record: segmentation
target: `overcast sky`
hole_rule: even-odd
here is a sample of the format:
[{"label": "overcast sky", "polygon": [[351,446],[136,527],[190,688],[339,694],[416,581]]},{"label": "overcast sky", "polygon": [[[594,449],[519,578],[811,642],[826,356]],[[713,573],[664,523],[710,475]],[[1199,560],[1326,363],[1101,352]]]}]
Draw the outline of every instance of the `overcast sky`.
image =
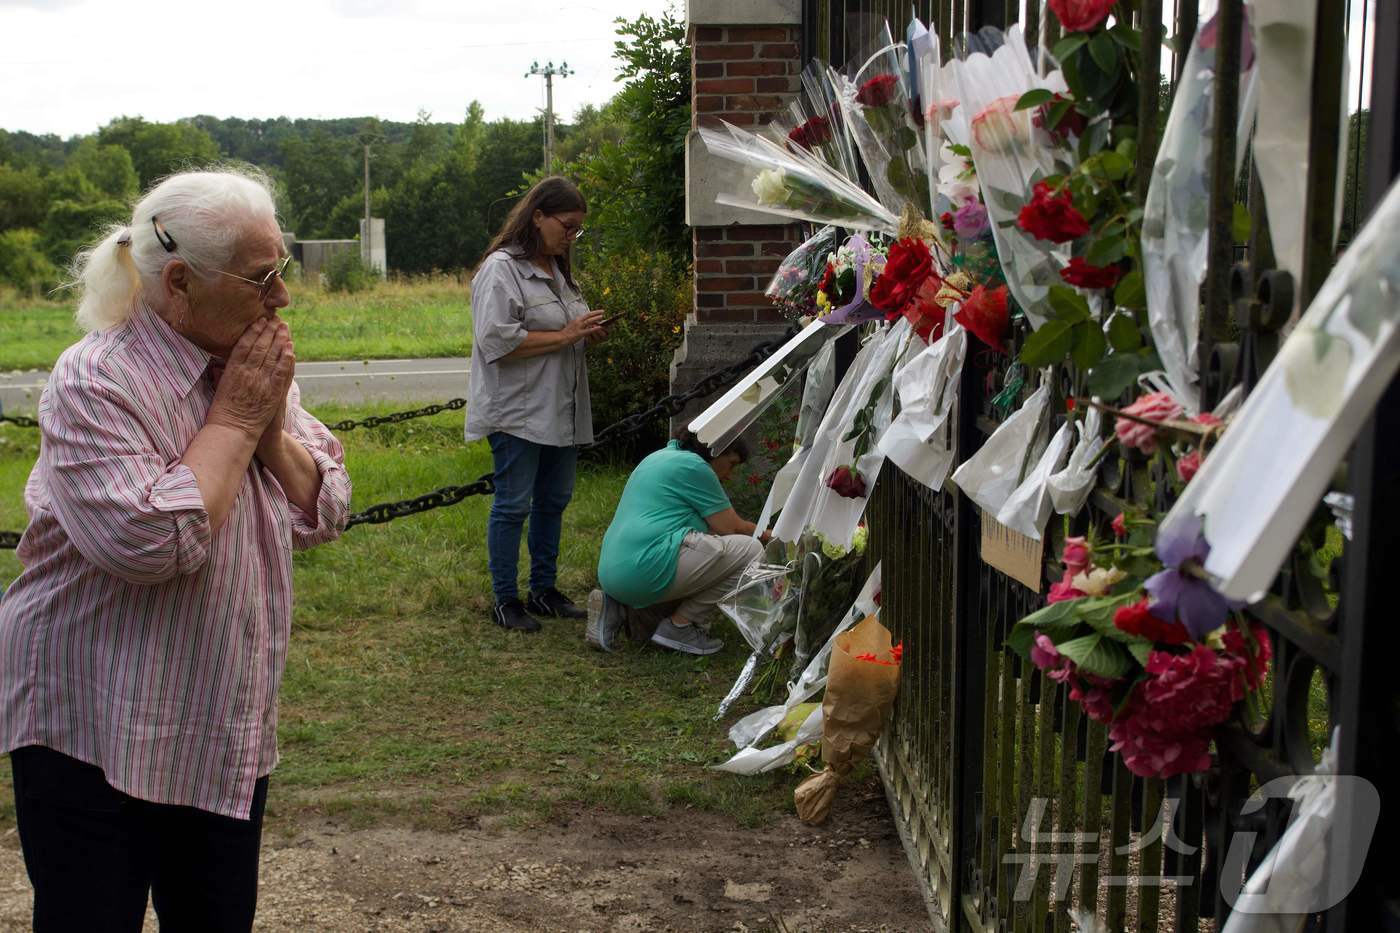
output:
[{"label": "overcast sky", "polygon": [[93,132],[116,115],[136,115],[159,122],[199,114],[243,118],[375,116],[409,122],[424,108],[435,121],[458,122],[472,99],[480,100],[488,117],[528,118],[544,107],[544,79],[524,77],[533,60],[567,62],[574,75],[555,81],[555,110],[566,120],[584,103],[601,104],[617,91],[613,19],[664,12],[669,0],[245,0],[238,2],[120,0],[0,0],[0,128],[66,136]]}]

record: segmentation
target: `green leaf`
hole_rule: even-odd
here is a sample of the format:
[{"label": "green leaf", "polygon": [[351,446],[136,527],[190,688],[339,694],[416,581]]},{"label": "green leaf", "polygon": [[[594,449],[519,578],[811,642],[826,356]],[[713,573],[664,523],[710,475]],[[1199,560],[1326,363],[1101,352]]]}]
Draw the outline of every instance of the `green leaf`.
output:
[{"label": "green leaf", "polygon": [[1116,143],[1114,151],[1125,158],[1131,163],[1135,163],[1137,158],[1137,143],[1135,139],[1131,138],[1124,138]]},{"label": "green leaf", "polygon": [[1074,105],[1072,100],[1064,99],[1052,104],[1047,115],[1046,125],[1048,129],[1052,130],[1056,129],[1061,121]]},{"label": "green leaf", "polygon": [[1082,371],[1087,371],[1103,357],[1107,348],[1107,343],[1100,325],[1097,321],[1089,320],[1075,326],[1072,355],[1075,365]]},{"label": "green leaf", "polygon": [[1091,244],[1085,256],[1085,261],[1094,266],[1106,266],[1119,261],[1123,258],[1126,252],[1126,238],[1120,234],[1115,234],[1102,237]]},{"label": "green leaf", "polygon": [[1027,366],[1042,366],[1058,362],[1068,355],[1072,346],[1072,323],[1059,319],[1050,319],[1027,338],[1020,352],[1019,359]]},{"label": "green leaf", "polygon": [[1018,111],[1025,110],[1045,104],[1054,99],[1054,93],[1045,89],[1033,89],[1024,93],[1018,100],[1014,109]]},{"label": "green leaf", "polygon": [[1112,181],[1119,181],[1128,175],[1133,170],[1133,162],[1115,150],[1106,150],[1097,156],[1102,173]]},{"label": "green leaf", "polygon": [[1050,286],[1048,298],[1052,308],[1060,320],[1073,324],[1088,320],[1092,316],[1087,300],[1072,289],[1061,285]]},{"label": "green leaf", "polygon": [[[1018,621],[1008,636],[1006,644],[1024,658],[1028,658],[1029,649],[1037,632],[1057,633],[1062,639],[1079,624],[1078,612],[1078,600],[1066,600],[1050,604]],[[1053,641],[1056,635],[1050,635]]]},{"label": "green leaf", "polygon": [[1232,236],[1236,245],[1243,245],[1247,243],[1250,237],[1252,225],[1252,220],[1247,205],[1237,202],[1233,204],[1231,226]]},{"label": "green leaf", "polygon": [[949,146],[950,151],[966,159],[970,159],[972,155],[970,148],[963,144],[950,143]]},{"label": "green leaf", "polygon": [[1145,639],[1140,639],[1127,645],[1129,651],[1138,662],[1141,665],[1145,668],[1153,648],[1153,644]]},{"label": "green leaf", "polygon": [[1111,36],[1105,32],[1099,32],[1089,42],[1089,51],[1093,60],[1103,71],[1107,75],[1115,73],[1118,65],[1118,60],[1120,53]]},{"label": "green leaf", "polygon": [[1083,33],[1076,33],[1065,37],[1055,44],[1052,55],[1063,65],[1066,59],[1088,41],[1088,36]]},{"label": "green leaf", "polygon": [[1137,324],[1130,314],[1116,314],[1110,319],[1107,329],[1108,341],[1115,351],[1130,353],[1137,350],[1142,345],[1142,336]]},{"label": "green leaf", "polygon": [[1140,32],[1124,23],[1119,23],[1108,31],[1112,38],[1125,48],[1135,53],[1140,52],[1142,47],[1142,38]]},{"label": "green leaf", "polygon": [[1078,618],[1096,631],[1109,637],[1121,640],[1120,636],[1128,638],[1136,637],[1124,632],[1117,628],[1112,619],[1119,608],[1137,600],[1137,593],[1135,589],[1125,594],[1080,600],[1081,608]]},{"label": "green leaf", "polygon": [[1114,294],[1115,303],[1119,306],[1132,309],[1143,309],[1146,305],[1145,287],[1142,272],[1135,269],[1122,278],[1117,285]]},{"label": "green leaf", "polygon": [[1130,657],[1125,649],[1111,640],[1097,633],[1066,641],[1057,645],[1058,651],[1074,662],[1081,671],[1110,679],[1118,678],[1128,673],[1131,668]]},{"label": "green leaf", "polygon": [[1100,360],[1091,370],[1086,387],[1087,394],[1107,399],[1115,399],[1121,396],[1136,380],[1141,371],[1141,357],[1131,353],[1114,353]]}]

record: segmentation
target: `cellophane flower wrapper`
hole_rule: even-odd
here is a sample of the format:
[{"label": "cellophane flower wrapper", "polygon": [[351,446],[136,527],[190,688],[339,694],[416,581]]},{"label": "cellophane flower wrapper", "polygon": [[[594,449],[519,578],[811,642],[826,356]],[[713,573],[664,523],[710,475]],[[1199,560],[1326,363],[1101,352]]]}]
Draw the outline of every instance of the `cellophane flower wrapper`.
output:
[{"label": "cellophane flower wrapper", "polygon": [[782,704],[761,709],[738,720],[729,730],[729,738],[739,750],[730,760],[713,767],[717,770],[740,774],[755,774],[781,767],[793,761],[798,746],[815,742],[822,735],[822,718],[820,707],[806,719],[793,739],[768,748],[758,747],[793,709],[809,700],[825,687],[834,638],[865,618],[880,611],[876,601],[882,585],[880,564],[876,564],[854,602],[825,644],[811,659],[795,682],[790,685],[787,700]]},{"label": "cellophane flower wrapper", "polygon": [[801,586],[793,645],[792,677],[800,676],[815,654],[825,646],[858,595],[862,581],[860,573],[864,566],[865,541],[868,536],[864,529],[858,529],[855,544],[848,550],[842,550],[816,535],[804,538],[802,559],[800,564]]},{"label": "cellophane flower wrapper", "polygon": [[[884,257],[863,235],[857,233],[848,238],[839,253],[849,255],[854,274],[854,289],[850,298],[833,307],[818,319],[824,324],[831,325],[853,324],[883,318],[883,313],[870,304],[868,297],[870,286]],[[841,300],[836,298],[831,304]]]},{"label": "cellophane flower wrapper", "polygon": [[801,91],[789,105],[786,113],[772,122],[770,128],[776,137],[787,141],[789,150],[798,145],[818,158],[834,172],[859,185],[859,156],[844,119],[828,68],[822,61],[815,59],[804,68],[800,77]]},{"label": "cellophane flower wrapper", "polygon": [[[772,536],[793,543],[810,531],[816,531],[841,548],[849,548],[884,458],[878,447],[878,434],[888,425],[892,415],[892,396],[888,377],[898,357],[903,353],[913,335],[908,320],[902,319],[893,326],[880,331],[867,340],[838,387],[786,506],[772,529]],[[825,483],[836,468],[851,465],[856,441],[845,439],[859,412],[872,407],[876,443],[853,465],[866,484],[866,496],[854,498],[842,497]]]},{"label": "cellophane flower wrapper", "polygon": [[797,316],[809,315],[816,310],[816,294],[825,269],[828,255],[837,248],[837,229],[832,226],[824,226],[785,257],[765,290],[766,295],[790,314]]},{"label": "cellophane flower wrapper", "polygon": [[[921,123],[921,141],[923,145],[925,169],[931,182],[938,177],[943,164],[942,152],[944,144],[942,123],[951,117],[958,104],[951,85],[951,72],[946,70],[942,61],[938,36],[916,19],[911,22],[907,35],[911,80],[914,91],[914,103],[922,117],[914,122]],[[930,183],[929,218],[936,218],[948,207],[940,205],[937,185]]]},{"label": "cellophane flower wrapper", "polygon": [[723,186],[726,190],[716,197],[717,202],[782,217],[823,225],[830,224],[854,230],[870,230],[894,233],[898,228],[898,218],[857,185],[834,171],[816,156],[724,123],[722,130],[704,126],[698,131],[710,152],[736,165],[734,177]]},{"label": "cellophane flower wrapper", "polygon": [[789,579],[794,568],[792,564],[759,560],[745,568],[735,589],[719,603],[719,609],[729,617],[754,651],[762,651],[772,647],[779,635],[794,628],[800,596],[798,590]]},{"label": "cellophane flower wrapper", "polygon": [[879,201],[895,216],[900,216],[908,204],[922,217],[930,211],[929,175],[922,138],[922,114],[916,113],[908,86],[907,48],[904,43],[892,41],[887,23],[882,23],[863,53],[852,58],[845,74],[832,72],[844,118],[865,164]]},{"label": "cellophane flower wrapper", "polygon": [[1333,478],[1335,470],[1400,367],[1400,236],[1400,184],[1394,184],[1336,265],[1307,310],[1160,527],[1159,536],[1201,520],[1211,550],[1203,566],[1220,592],[1231,599],[1254,601],[1268,590]]},{"label": "cellophane flower wrapper", "polygon": [[984,511],[993,516],[997,516],[1024,478],[1022,470],[1028,470],[1038,462],[1046,446],[1044,421],[1049,405],[1049,384],[1045,383],[1035,390],[1022,406],[1002,423],[983,445],[954,472],[952,482]]},{"label": "cellophane flower wrapper", "polygon": [[[953,79],[965,123],[966,138],[952,140],[970,148],[1000,262],[1008,286],[1034,328],[1049,318],[1048,296],[1051,285],[1064,285],[1058,271],[1069,263],[1071,245],[1043,241],[1021,230],[1016,224],[1020,211],[1030,199],[1034,183],[1045,177],[1070,171],[1078,163],[1071,148],[1059,144],[1049,131],[1035,126],[1034,109],[1014,110],[1017,100],[1028,91],[1038,88],[1065,95],[1068,88],[1057,69],[1040,76],[1018,25],[1003,33],[990,27],[967,37],[961,58],[952,64]],[[951,137],[964,131],[964,124],[957,121],[946,128]]]},{"label": "cellophane flower wrapper", "polygon": [[[1171,392],[1193,415],[1200,411],[1200,398],[1196,360],[1199,331],[1200,286],[1206,273],[1209,232],[1209,172],[1215,134],[1214,117],[1215,50],[1213,20],[1197,31],[1178,84],[1155,162],[1144,210],[1141,239],[1143,276],[1154,348],[1162,361]],[[1254,68],[1241,72],[1241,105],[1237,127],[1236,170],[1237,174],[1247,147],[1243,144],[1254,116]]]}]

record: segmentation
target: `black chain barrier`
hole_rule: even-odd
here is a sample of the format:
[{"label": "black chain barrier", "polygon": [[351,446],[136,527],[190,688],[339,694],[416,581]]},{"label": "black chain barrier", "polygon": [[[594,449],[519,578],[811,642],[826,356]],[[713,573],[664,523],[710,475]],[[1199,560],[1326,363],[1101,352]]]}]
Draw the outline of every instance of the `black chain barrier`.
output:
[{"label": "black chain barrier", "polygon": [[37,428],[39,424],[37,420],[32,418],[21,416],[12,416],[0,414],[0,423],[12,423],[19,427],[33,428]]},{"label": "black chain barrier", "polygon": [[[647,409],[625,417],[597,432],[593,441],[581,449],[591,450],[643,430],[657,418],[677,416],[691,401],[709,396],[726,387],[774,353],[801,329],[795,322],[781,337],[758,344],[741,360],[706,376],[685,392],[668,395]],[[473,483],[443,487],[412,499],[376,504],[351,515],[347,522],[347,530],[361,524],[381,524],[400,518],[456,504],[474,495],[492,495],[495,490],[493,474],[486,474]],[[401,422],[463,408],[467,403],[467,399],[457,398],[442,404],[358,420],[345,420],[327,426],[333,431],[340,432]],[[19,545],[20,533],[0,532],[0,549],[14,549]],[[37,426],[36,420],[20,417],[0,416],[0,420],[27,427]]]}]

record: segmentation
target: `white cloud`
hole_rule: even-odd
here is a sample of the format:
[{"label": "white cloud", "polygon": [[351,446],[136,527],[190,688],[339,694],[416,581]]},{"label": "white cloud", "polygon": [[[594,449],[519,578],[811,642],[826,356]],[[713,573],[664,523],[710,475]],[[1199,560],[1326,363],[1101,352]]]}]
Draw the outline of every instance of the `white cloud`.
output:
[{"label": "white cloud", "polygon": [[543,79],[524,77],[532,60],[567,60],[575,74],[555,81],[555,109],[566,118],[586,103],[600,104],[617,91],[612,54],[615,17],[662,12],[668,0],[596,0],[594,5],[557,4],[540,0],[450,2],[446,0],[306,0],[294,3],[252,0],[240,4],[187,2],[176,8],[144,0],[115,3],[98,0],[0,0],[0,34],[8,37],[0,53],[0,120],[5,128],[70,135],[91,132],[114,117],[128,113],[164,121],[197,114],[253,118],[363,116],[412,121],[421,107],[440,120],[458,120],[472,99],[480,100],[489,117],[531,118],[543,104]]}]

